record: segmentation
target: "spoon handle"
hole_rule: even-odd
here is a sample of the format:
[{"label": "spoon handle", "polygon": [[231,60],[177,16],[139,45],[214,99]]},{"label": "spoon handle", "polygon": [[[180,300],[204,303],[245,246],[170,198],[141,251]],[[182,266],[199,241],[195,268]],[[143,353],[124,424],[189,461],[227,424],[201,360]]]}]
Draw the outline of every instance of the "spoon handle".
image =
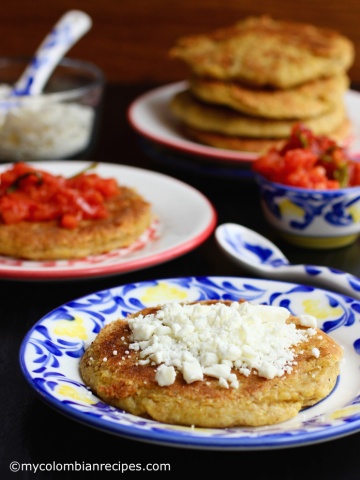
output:
[{"label": "spoon handle", "polygon": [[286,271],[289,277],[296,277],[298,281],[302,281],[306,280],[308,283],[312,284],[316,283],[326,288],[340,292],[353,298],[360,299],[360,278],[343,271],[323,266],[307,265],[287,265],[279,267],[279,271]]},{"label": "spoon handle", "polygon": [[42,90],[55,67],[65,54],[77,41],[82,36],[91,28],[92,24],[91,18],[85,13],[79,10],[70,10],[62,16],[54,26],[52,30],[45,38],[36,51],[30,63],[25,70],[14,86],[13,95],[35,95],[41,93]]}]

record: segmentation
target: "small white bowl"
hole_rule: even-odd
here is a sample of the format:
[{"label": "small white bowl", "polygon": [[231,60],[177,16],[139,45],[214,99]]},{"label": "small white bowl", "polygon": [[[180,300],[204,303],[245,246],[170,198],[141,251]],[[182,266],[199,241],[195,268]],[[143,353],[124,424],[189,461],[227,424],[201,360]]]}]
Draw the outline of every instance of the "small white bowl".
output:
[{"label": "small white bowl", "polygon": [[15,96],[8,98],[11,87],[24,71],[30,60],[29,58],[8,58],[0,57],[0,161],[20,161],[43,160],[75,158],[85,158],[89,153],[94,145],[96,134],[98,112],[101,105],[104,86],[104,75],[98,67],[91,63],[80,60],[65,58],[60,62],[51,76],[41,95],[27,96]]},{"label": "small white bowl", "polygon": [[319,190],[295,187],[270,181],[255,172],[254,177],[259,187],[262,210],[267,221],[288,242],[301,247],[319,249],[328,249],[342,247],[352,243],[360,236],[360,186],[327,190]]}]

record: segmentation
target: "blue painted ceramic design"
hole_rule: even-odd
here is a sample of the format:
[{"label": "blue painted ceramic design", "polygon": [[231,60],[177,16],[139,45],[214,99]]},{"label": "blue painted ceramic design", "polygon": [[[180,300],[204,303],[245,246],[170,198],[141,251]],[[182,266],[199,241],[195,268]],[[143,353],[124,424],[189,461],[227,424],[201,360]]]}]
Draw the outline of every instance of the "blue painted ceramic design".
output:
[{"label": "blue painted ceramic design", "polygon": [[268,275],[273,275],[272,278],[296,280],[311,283],[315,281],[323,281],[329,289],[331,281],[336,291],[340,290],[344,294],[360,299],[360,278],[346,272],[330,267],[303,264],[291,265],[285,256],[273,243],[262,237],[258,240],[257,233],[253,231],[254,235],[243,233],[249,229],[240,225],[234,224],[223,224],[217,228],[217,239],[221,246],[226,252],[231,254],[233,258],[246,260],[246,265],[251,265],[256,272],[256,265],[272,268],[263,271]]},{"label": "blue painted ceramic design", "polygon": [[[94,293],[61,306],[40,319],[26,335],[20,349],[20,365],[25,378],[41,399],[59,411],[75,420],[106,432],[136,440],[174,446],[226,450],[249,450],[291,447],[329,440],[360,431],[360,379],[358,373],[360,366],[360,303],[348,297],[315,288],[284,282],[235,277],[183,277],[133,283]],[[82,382],[78,368],[81,355],[105,324],[145,307],[168,301],[192,301],[210,299],[224,299],[237,300],[241,298],[252,302],[286,306],[295,316],[304,313],[316,313],[320,327],[331,335],[344,347],[345,361],[337,386],[329,396],[314,407],[305,410],[292,420],[268,427],[216,429],[202,429],[163,424],[131,415],[106,404],[93,395]]]},{"label": "blue painted ceramic design", "polygon": [[355,187],[336,190],[315,190],[305,189],[278,184],[267,180],[257,174],[255,178],[259,186],[262,204],[266,218],[273,226],[290,234],[303,236],[324,237],[333,237],[357,234],[360,232],[360,187]]}]

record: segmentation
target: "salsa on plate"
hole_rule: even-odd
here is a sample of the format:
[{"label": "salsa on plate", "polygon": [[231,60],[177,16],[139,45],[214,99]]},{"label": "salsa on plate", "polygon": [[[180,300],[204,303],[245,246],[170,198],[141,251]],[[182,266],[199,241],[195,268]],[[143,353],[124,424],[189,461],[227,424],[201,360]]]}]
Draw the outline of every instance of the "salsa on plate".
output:
[{"label": "salsa on plate", "polygon": [[[23,221],[30,222],[39,222],[57,220],[62,228],[75,228],[82,219],[90,220],[104,218],[108,216],[105,200],[120,194],[120,188],[114,178],[102,178],[95,173],[82,172],[69,178],[58,175],[53,175],[48,172],[35,168],[23,162],[18,162],[0,174],[0,220],[6,224],[15,224]],[[95,165],[91,164],[87,170]]]}]

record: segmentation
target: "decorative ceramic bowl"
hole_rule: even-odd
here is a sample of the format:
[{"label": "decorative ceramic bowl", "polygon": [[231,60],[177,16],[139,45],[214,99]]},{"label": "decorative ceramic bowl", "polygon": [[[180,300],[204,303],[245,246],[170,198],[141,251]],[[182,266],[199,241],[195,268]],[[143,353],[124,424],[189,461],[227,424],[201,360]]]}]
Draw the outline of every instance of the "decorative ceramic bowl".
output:
[{"label": "decorative ceramic bowl", "polygon": [[360,186],[328,190],[316,190],[289,186],[273,182],[256,173],[254,178],[259,186],[262,209],[267,222],[279,232],[284,239],[291,243],[301,247],[319,249],[328,249],[342,247],[353,243],[360,234]]},{"label": "decorative ceramic bowl", "polygon": [[30,58],[0,58],[0,161],[20,161],[43,160],[75,158],[85,158],[93,147],[95,142],[98,112],[100,108],[104,85],[104,77],[102,71],[96,66],[88,62],[67,58],[63,59],[55,69],[46,85],[42,94],[29,96],[9,96],[12,86],[21,75],[30,61]]}]

